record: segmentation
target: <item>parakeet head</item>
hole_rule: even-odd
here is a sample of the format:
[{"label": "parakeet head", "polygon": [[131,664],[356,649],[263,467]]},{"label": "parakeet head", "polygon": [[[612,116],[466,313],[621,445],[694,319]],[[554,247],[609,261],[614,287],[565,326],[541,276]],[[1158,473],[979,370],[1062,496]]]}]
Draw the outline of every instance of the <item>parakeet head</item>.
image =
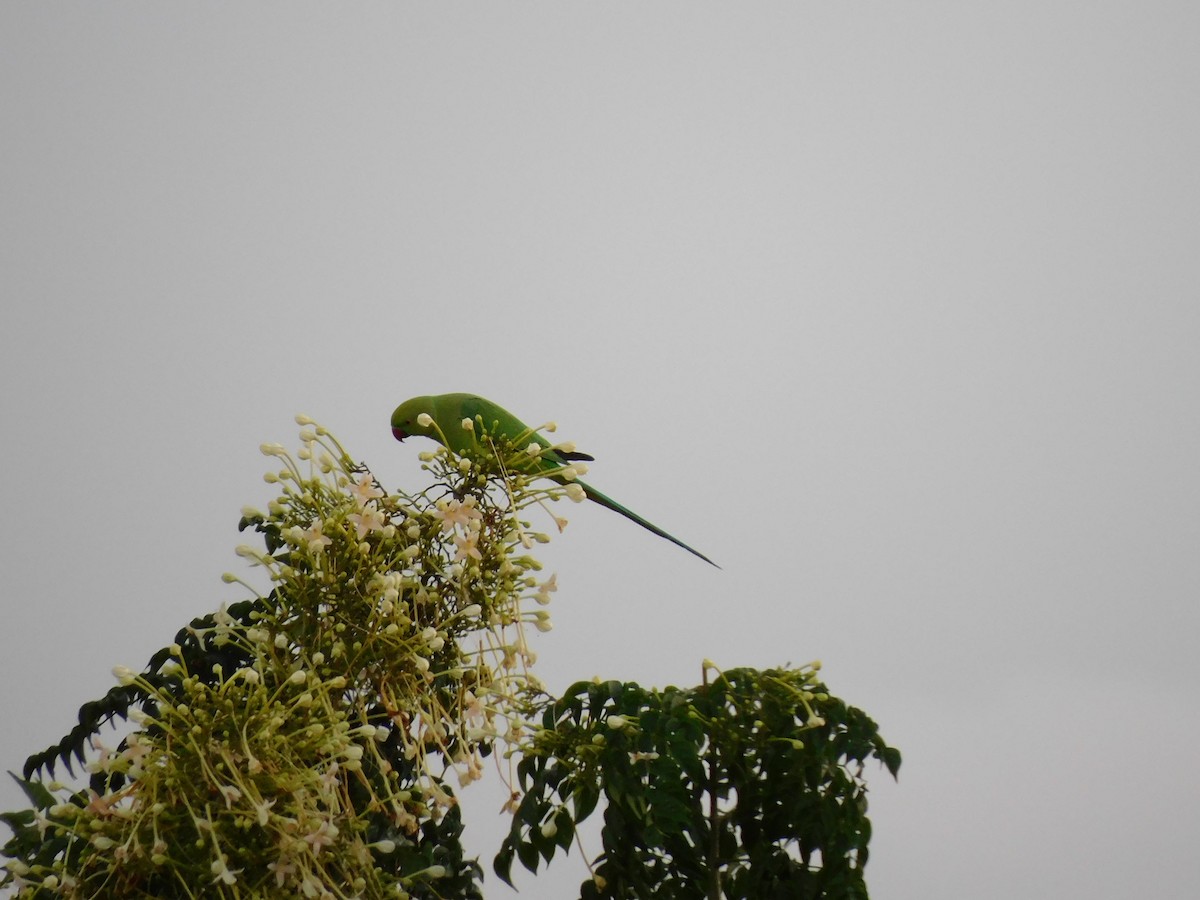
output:
[{"label": "parakeet head", "polygon": [[439,434],[432,420],[434,409],[433,398],[429,396],[411,398],[396,408],[391,417],[391,424],[393,436],[400,441],[412,435],[429,437],[435,440],[440,440]]}]

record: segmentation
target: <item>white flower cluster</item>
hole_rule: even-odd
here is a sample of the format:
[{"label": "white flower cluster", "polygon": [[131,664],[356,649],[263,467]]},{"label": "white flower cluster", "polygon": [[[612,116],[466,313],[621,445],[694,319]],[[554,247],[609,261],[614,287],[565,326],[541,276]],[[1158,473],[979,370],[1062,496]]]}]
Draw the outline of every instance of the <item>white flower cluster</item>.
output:
[{"label": "white flower cluster", "polygon": [[[113,670],[120,685],[140,691],[152,713],[130,710],[138,729],[113,751],[96,742],[87,768],[112,789],[82,793],[52,784],[62,800],[36,813],[42,836],[91,849],[60,854],[50,863],[12,860],[8,876],[22,898],[49,888],[64,897],[110,896],[136,896],[149,883],[163,890],[218,897],[282,896],[375,898],[402,896],[417,881],[447,876],[438,866],[400,874],[387,861],[398,839],[443,816],[456,802],[443,781],[449,766],[462,787],[482,777],[485,746],[497,741],[519,742],[528,731],[523,718],[542,691],[523,625],[549,631],[548,603],[557,586],[555,576],[539,580],[519,510],[543,497],[518,478],[498,485],[485,460],[459,460],[442,451],[428,461],[445,494],[434,500],[390,494],[327,431],[306,417],[300,417],[302,446],[294,457],[279,444],[263,444],[261,452],[282,464],[264,477],[281,491],[265,511],[245,507],[243,524],[264,534],[266,549],[241,544],[237,555],[266,570],[273,590],[248,602],[251,611],[223,605],[203,626],[194,626],[157,671],[140,675],[123,666]],[[236,659],[230,672],[219,661],[197,669],[197,659]],[[383,821],[397,838],[374,840]]]}]

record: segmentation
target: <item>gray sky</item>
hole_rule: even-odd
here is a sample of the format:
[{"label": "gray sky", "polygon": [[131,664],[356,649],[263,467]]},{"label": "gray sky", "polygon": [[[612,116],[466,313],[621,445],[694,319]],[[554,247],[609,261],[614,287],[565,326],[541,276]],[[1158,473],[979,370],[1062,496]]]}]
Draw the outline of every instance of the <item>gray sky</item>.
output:
[{"label": "gray sky", "polygon": [[[554,631],[539,641],[543,677],[556,689],[595,674],[659,685],[697,683],[702,659],[762,667],[821,658],[832,690],[871,713],[905,758],[899,785],[874,772],[871,890],[880,899],[1192,897],[1200,878],[1198,592],[1200,461],[1200,6],[1190,2],[1040,3],[779,4],[3,4],[0,9],[0,367],[5,463],[0,478],[2,768],[12,769],[69,729],[79,704],[109,689],[113,664],[139,666],[189,618],[242,595],[219,578],[234,569],[239,507],[268,499],[260,441],[295,443],[294,413],[316,416],[393,487],[422,487],[416,446],[394,444],[386,426],[391,408],[412,394],[476,390],[532,421],[550,418],[597,459],[588,480],[722,563],[720,572],[600,508],[570,508],[571,528],[542,555],[559,577]],[[472,844],[488,868],[503,823],[496,783],[469,796]],[[583,876],[579,861],[558,863],[527,895],[562,896]],[[0,783],[0,808],[21,803],[16,788]],[[488,897],[510,895],[489,877]]]}]

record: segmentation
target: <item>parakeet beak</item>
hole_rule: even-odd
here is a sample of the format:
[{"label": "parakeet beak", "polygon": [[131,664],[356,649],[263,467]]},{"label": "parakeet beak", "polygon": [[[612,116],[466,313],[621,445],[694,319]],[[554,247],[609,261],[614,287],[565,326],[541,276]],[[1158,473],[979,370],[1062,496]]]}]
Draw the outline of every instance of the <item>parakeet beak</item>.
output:
[{"label": "parakeet beak", "polygon": [[397,441],[403,441],[410,435],[399,427],[392,426],[392,434]]}]

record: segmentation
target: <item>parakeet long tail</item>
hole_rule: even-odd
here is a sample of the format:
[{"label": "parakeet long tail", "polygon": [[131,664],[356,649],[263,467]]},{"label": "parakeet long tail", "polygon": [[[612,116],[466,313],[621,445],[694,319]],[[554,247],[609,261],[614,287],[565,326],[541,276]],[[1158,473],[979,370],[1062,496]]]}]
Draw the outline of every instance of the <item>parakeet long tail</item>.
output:
[{"label": "parakeet long tail", "polygon": [[651,532],[665,539],[696,556],[715,567],[721,568],[705,555],[675,537],[582,481],[576,481],[584,490],[588,499],[623,516]]}]

